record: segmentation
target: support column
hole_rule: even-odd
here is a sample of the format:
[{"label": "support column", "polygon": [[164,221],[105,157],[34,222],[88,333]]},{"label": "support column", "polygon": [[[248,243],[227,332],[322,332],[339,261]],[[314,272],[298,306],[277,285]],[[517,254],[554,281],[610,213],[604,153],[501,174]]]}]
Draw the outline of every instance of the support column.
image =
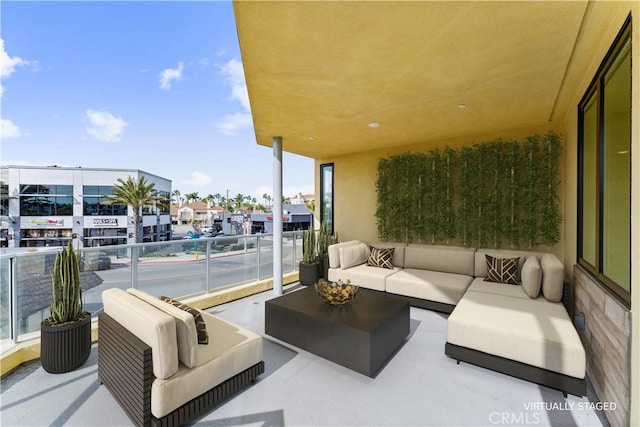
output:
[{"label": "support column", "polygon": [[282,266],[283,226],[282,211],[283,213],[282,201],[283,197],[282,192],[282,137],[277,136],[273,138],[273,189],[274,193],[273,216],[273,233],[274,237],[273,246],[273,283],[275,295],[282,295],[283,291]]}]

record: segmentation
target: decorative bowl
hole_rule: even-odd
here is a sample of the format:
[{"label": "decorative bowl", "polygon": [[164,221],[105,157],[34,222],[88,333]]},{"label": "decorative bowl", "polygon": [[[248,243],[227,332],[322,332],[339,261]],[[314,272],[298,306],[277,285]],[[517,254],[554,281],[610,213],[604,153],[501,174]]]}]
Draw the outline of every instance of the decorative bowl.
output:
[{"label": "decorative bowl", "polygon": [[330,282],[324,281],[313,284],[317,293],[323,300],[325,302],[332,305],[342,305],[351,302],[357,293],[359,287],[351,284],[350,279],[345,283],[339,280],[338,282]]}]

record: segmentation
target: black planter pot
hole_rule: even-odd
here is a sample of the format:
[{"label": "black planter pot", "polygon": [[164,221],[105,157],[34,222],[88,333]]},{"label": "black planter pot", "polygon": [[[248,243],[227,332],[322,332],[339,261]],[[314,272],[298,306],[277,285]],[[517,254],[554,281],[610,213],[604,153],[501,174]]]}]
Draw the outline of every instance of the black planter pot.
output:
[{"label": "black planter pot", "polygon": [[85,318],[79,321],[66,324],[59,326],[50,326],[45,320],[41,325],[41,363],[46,372],[53,373],[62,373],[69,372],[83,365],[88,359],[91,349],[91,316],[87,312]]},{"label": "black planter pot", "polygon": [[320,277],[319,270],[319,262],[310,263],[299,262],[299,282],[303,285],[307,286],[311,286],[318,282]]}]

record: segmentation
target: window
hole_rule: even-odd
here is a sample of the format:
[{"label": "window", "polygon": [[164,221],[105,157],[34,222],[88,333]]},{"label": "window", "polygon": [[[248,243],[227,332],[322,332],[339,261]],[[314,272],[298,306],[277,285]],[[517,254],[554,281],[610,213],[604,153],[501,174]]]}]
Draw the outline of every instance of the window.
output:
[{"label": "window", "polygon": [[69,216],[73,215],[73,186],[69,185],[20,185],[20,214],[24,216]]},{"label": "window", "polygon": [[170,203],[171,197],[169,192],[163,191],[157,191],[156,196],[156,206],[159,212],[159,214],[163,215],[170,214]]},{"label": "window", "polygon": [[594,275],[598,280],[629,306],[631,289],[631,98],[631,25],[628,19],[602,64],[579,106],[579,161],[578,262]]},{"label": "window", "polygon": [[334,188],[333,184],[334,180],[334,163],[329,164],[324,164],[320,165],[320,211],[321,221],[326,223],[330,234],[334,232],[334,203],[333,192]]},{"label": "window", "polygon": [[109,196],[113,195],[112,186],[83,186],[83,215],[91,216],[92,215],[115,216],[127,216],[127,205],[114,204],[110,203]]},{"label": "window", "polygon": [[8,216],[9,214],[9,200],[10,198],[8,185],[0,183],[0,215],[4,216]]}]

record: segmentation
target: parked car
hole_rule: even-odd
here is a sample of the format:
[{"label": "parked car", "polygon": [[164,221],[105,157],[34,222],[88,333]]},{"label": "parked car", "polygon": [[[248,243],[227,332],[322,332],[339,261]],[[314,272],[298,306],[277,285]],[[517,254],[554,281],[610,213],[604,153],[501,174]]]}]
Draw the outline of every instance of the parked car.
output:
[{"label": "parked car", "polygon": [[107,270],[111,269],[111,258],[106,253],[102,252],[90,252],[83,254],[80,267],[82,271],[92,271]]}]

